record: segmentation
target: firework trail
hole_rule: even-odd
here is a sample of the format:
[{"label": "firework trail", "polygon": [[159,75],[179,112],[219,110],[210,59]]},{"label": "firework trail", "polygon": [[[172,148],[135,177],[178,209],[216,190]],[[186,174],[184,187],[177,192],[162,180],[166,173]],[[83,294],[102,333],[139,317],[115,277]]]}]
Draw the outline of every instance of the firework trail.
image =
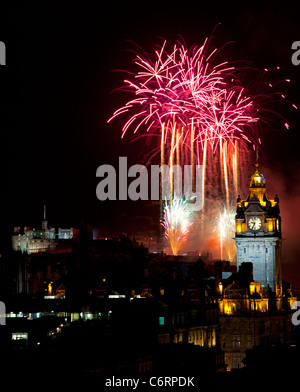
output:
[{"label": "firework trail", "polygon": [[234,236],[235,230],[235,209],[232,207],[227,208],[224,204],[223,210],[219,215],[217,231],[218,231],[220,240],[220,257],[221,261],[225,256],[227,260],[232,261],[235,255],[235,248],[234,244],[232,240]]},{"label": "firework trail", "polygon": [[187,238],[192,224],[191,219],[191,212],[188,206],[188,202],[182,197],[174,196],[169,202],[165,201],[165,204],[163,218],[161,223],[165,230],[165,237],[168,239],[173,255],[178,255],[178,254],[183,243]]}]

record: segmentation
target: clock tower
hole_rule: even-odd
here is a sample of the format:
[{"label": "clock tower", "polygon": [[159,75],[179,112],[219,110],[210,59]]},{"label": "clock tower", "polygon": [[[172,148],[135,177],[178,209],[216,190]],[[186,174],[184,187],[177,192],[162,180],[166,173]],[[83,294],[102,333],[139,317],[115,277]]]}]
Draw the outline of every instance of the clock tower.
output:
[{"label": "clock tower", "polygon": [[236,226],[235,240],[237,251],[237,269],[242,262],[251,262],[253,265],[253,280],[261,283],[262,287],[270,287],[277,296],[281,296],[282,292],[281,246],[282,242],[281,233],[281,220],[279,206],[279,199],[277,195],[273,200],[269,199],[266,193],[266,181],[262,173],[258,170],[259,164],[256,162],[256,169],[250,180],[249,193],[245,200],[237,199],[237,208],[235,220]]}]

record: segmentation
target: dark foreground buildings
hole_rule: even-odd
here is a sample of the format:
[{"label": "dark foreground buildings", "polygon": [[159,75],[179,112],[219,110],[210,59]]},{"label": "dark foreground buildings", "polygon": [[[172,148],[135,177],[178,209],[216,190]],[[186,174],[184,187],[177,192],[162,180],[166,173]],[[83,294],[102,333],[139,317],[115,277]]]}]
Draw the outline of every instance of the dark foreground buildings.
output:
[{"label": "dark foreground buildings", "polygon": [[0,326],[1,346],[6,359],[7,369],[17,369],[25,374],[48,371],[52,374],[79,374],[87,376],[130,373],[166,375],[172,374],[205,377],[245,375],[268,374],[295,370],[299,361],[299,328],[291,323],[291,306],[296,300],[289,285],[282,281],[280,252],[281,228],[278,197],[270,201],[266,195],[264,178],[257,169],[251,178],[249,194],[245,201],[238,199],[236,220],[237,268],[224,261],[204,262],[198,257],[169,256],[151,253],[140,244],[124,235],[114,239],[93,240],[90,230],[61,229],[59,238],[53,229],[49,229],[44,218],[42,230],[16,230],[13,237],[15,251],[3,253],[1,260],[1,299],[6,305],[6,326]]}]

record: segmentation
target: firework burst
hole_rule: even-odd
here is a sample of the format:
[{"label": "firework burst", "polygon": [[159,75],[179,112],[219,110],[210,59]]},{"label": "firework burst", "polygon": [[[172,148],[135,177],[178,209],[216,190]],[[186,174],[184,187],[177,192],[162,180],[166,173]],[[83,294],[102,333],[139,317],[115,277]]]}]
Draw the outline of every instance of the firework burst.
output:
[{"label": "firework burst", "polygon": [[177,255],[178,254],[183,243],[186,240],[192,224],[191,219],[191,214],[190,210],[188,206],[188,202],[182,197],[178,197],[174,196],[169,202],[165,201],[165,204],[163,216],[161,223],[165,230],[165,237],[168,239],[173,255]]},{"label": "firework burst", "polygon": [[[128,131],[137,139],[141,137],[157,137],[156,150],[145,151],[145,157],[149,163],[159,151],[161,165],[168,164],[170,168],[175,164],[192,166],[192,178],[195,165],[203,165],[203,186],[202,193],[204,204],[199,222],[199,234],[204,236],[211,223],[207,213],[215,209],[207,204],[213,201],[215,207],[222,197],[225,209],[218,218],[220,238],[222,245],[230,232],[228,219],[234,220],[234,216],[228,213],[231,200],[235,199],[245,177],[243,168],[247,166],[245,162],[251,148],[257,149],[261,142],[258,130],[258,123],[266,123],[265,114],[272,111],[263,107],[265,102],[273,95],[279,98],[278,93],[272,93],[273,84],[258,80],[255,86],[264,84],[264,89],[251,94],[244,86],[239,75],[249,68],[242,67],[238,68],[228,61],[218,61],[220,49],[212,48],[211,40],[206,38],[201,46],[195,46],[188,48],[184,42],[176,41],[172,47],[166,41],[151,54],[137,54],[134,60],[137,72],[129,72],[122,89],[132,95],[126,104],[115,111],[108,121],[121,117],[125,119],[122,129],[122,139]],[[162,223],[174,254],[178,253],[181,240],[188,236],[190,219],[186,215],[187,204],[185,200],[176,197],[171,179],[171,200],[169,204],[160,203],[164,206]],[[282,116],[278,116],[286,130],[290,126]],[[269,70],[265,69],[261,75],[265,75]],[[280,99],[285,99],[284,94],[280,94]],[[227,251],[227,258],[233,259]]]},{"label": "firework burst", "polygon": [[208,38],[201,47],[196,46],[188,50],[186,45],[178,42],[168,50],[166,41],[160,49],[155,51],[153,58],[148,60],[140,55],[136,56],[135,63],[139,70],[134,74],[133,78],[124,80],[124,89],[132,93],[134,98],[118,109],[108,121],[118,116],[125,114],[129,117],[122,129],[122,138],[130,127],[135,135],[140,130],[153,135],[165,125],[165,140],[176,122],[178,129],[183,128],[186,137],[193,127],[195,140],[202,144],[207,140],[214,150],[219,142],[243,138],[250,142],[248,128],[253,129],[253,124],[259,120],[254,114],[253,101],[247,94],[235,74],[235,67],[226,61],[212,65],[213,60],[218,52],[216,49],[210,50]]}]

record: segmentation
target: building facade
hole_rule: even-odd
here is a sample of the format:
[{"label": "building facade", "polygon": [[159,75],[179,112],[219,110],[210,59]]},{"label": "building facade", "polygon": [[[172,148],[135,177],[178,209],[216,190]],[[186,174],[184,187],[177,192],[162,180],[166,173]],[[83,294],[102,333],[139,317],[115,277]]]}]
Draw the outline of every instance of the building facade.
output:
[{"label": "building facade", "polygon": [[288,343],[291,339],[292,332],[291,323],[291,305],[296,299],[290,290],[283,290],[286,301],[280,310],[276,310],[276,300],[269,289],[263,288],[259,282],[251,282],[247,285],[238,273],[236,279],[224,288],[222,282],[219,286],[220,297],[219,302],[219,316],[218,343],[220,347],[225,353],[225,361],[229,370],[243,367],[246,355],[246,351],[251,349],[256,346],[263,346],[282,345]]},{"label": "building facade", "polygon": [[57,234],[55,228],[48,227],[48,222],[44,220],[42,223],[42,228],[38,229],[33,228],[26,226],[22,229],[21,227],[15,227],[14,232],[12,236],[12,249],[16,251],[20,251],[23,253],[31,254],[45,252],[54,251],[61,248],[66,247],[67,243],[65,240],[79,240],[79,230],[72,227],[65,229],[59,228]]},{"label": "building facade", "polygon": [[249,193],[244,201],[239,196],[237,200],[236,227],[235,240],[237,251],[237,269],[244,262],[251,262],[253,265],[253,277],[254,281],[260,282],[263,288],[269,286],[279,298],[282,294],[281,246],[282,242],[281,229],[281,220],[279,206],[279,199],[277,195],[273,200],[269,199],[266,193],[266,181],[263,175],[258,169],[258,163],[256,163],[256,169],[250,180]]},{"label": "building facade", "polygon": [[259,165],[256,162],[256,169],[250,180],[249,193],[245,201],[238,197],[237,201],[235,242],[237,250],[237,274],[226,280],[218,282],[219,300],[219,317],[218,340],[220,347],[225,353],[225,361],[229,370],[243,367],[247,351],[256,346],[267,346],[287,344],[291,338],[291,311],[292,305],[297,299],[293,294],[289,286],[282,283],[281,252],[282,237],[281,232],[281,221],[278,196],[271,200],[266,193],[266,181],[263,175],[258,169]]}]

